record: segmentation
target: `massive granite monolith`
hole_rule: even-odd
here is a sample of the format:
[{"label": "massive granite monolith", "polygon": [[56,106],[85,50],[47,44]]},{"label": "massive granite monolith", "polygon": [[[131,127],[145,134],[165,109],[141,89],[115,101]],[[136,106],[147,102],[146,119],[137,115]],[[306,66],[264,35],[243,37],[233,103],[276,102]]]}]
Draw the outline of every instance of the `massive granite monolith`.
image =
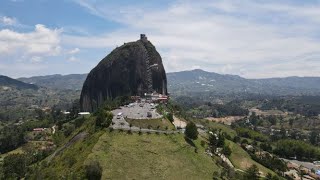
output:
[{"label": "massive granite monolith", "polygon": [[126,43],[120,47],[119,46],[103,59],[100,62],[88,75],[84,83],[81,94],[80,101],[81,110],[91,112],[95,111],[105,100],[112,99],[118,96],[130,96],[135,95],[142,96],[146,93],[155,92],[163,94],[167,94],[167,82],[165,70],[163,66],[161,57],[151,42],[147,40],[146,36],[142,34],[139,41]]}]

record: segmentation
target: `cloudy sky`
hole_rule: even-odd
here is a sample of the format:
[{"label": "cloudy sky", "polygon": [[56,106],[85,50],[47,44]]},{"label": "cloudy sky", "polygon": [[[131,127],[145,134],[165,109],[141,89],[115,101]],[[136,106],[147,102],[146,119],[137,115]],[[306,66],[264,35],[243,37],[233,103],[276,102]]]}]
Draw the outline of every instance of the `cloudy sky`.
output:
[{"label": "cloudy sky", "polygon": [[195,69],[199,69],[225,74],[234,74],[249,78],[258,78],[296,76],[320,76],[320,0],[299,1],[271,0],[262,1],[246,0],[237,1],[225,0],[206,1],[184,0],[179,1],[163,0],[124,0],[120,2],[116,0],[59,0],[55,1],[47,0],[1,0],[0,13],[0,74],[16,77],[39,75],[58,74],[87,73],[105,56],[114,48],[121,45],[125,42],[138,40],[140,33],[145,33],[160,53],[167,72]]}]

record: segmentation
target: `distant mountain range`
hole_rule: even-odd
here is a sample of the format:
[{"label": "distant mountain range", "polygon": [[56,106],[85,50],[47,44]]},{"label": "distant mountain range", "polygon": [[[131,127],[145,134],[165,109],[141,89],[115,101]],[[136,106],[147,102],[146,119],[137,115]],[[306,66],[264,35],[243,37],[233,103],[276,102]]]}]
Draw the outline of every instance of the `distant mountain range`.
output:
[{"label": "distant mountain range", "polygon": [[30,111],[39,108],[51,107],[56,106],[54,107],[58,108],[66,110],[66,109],[70,108],[73,102],[80,97],[80,91],[64,89],[53,89],[45,87],[41,85],[31,84],[27,83],[5,76],[0,76],[0,122],[3,120],[16,120],[21,118],[34,117],[32,114],[35,111]]},{"label": "distant mountain range", "polygon": [[[185,95],[191,93],[202,93],[209,92],[215,94],[237,94],[239,93],[277,95],[320,95],[320,77],[295,77],[279,78],[257,79],[248,79],[235,75],[224,75],[212,72],[207,72],[196,68],[195,70],[167,73],[168,89],[169,92],[174,95]],[[21,78],[17,79],[26,83],[31,83],[40,86],[57,89],[63,89],[80,90],[86,78],[87,74],[73,74],[69,75],[57,75],[39,76],[27,78]]]},{"label": "distant mountain range", "polygon": [[39,86],[55,89],[81,90],[82,88],[82,86],[87,76],[87,74],[76,74],[64,75],[56,74],[54,75],[41,76],[37,76],[26,78],[20,78],[16,79],[24,82],[27,83],[35,84]]},{"label": "distant mountain range", "polygon": [[280,78],[258,79],[248,79],[235,75],[224,75],[211,72],[208,72],[198,69],[194,70],[171,73],[167,73],[167,77],[169,84],[168,88],[170,92],[177,95],[182,94],[186,92],[209,92],[215,94],[238,94],[242,93],[253,94],[278,95],[320,95],[320,77],[294,77]]},{"label": "distant mountain range", "polygon": [[0,75],[0,86],[8,87],[12,88],[21,89],[30,89],[37,90],[38,88],[39,87],[33,84],[27,83],[14,79],[13,79],[9,77]]}]

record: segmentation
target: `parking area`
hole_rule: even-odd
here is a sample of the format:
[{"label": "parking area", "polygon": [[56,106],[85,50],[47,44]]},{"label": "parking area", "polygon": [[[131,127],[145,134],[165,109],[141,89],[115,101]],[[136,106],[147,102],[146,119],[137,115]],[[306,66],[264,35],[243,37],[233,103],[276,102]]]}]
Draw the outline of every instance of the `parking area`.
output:
[{"label": "parking area", "polygon": [[161,117],[163,116],[156,112],[156,106],[158,105],[151,103],[132,103],[130,104],[125,106],[121,106],[121,107],[117,109],[112,111],[112,112],[114,116],[112,121],[113,123],[113,128],[119,129],[119,128],[123,129],[127,129],[129,128],[129,124],[125,119],[125,118],[134,119],[154,119],[163,118]]},{"label": "parking area", "polygon": [[131,103],[131,104],[124,106],[120,107],[120,108],[113,111],[114,116],[116,116],[119,114],[125,118],[134,119],[155,119],[162,118],[162,116],[156,112],[156,104],[148,103]]}]

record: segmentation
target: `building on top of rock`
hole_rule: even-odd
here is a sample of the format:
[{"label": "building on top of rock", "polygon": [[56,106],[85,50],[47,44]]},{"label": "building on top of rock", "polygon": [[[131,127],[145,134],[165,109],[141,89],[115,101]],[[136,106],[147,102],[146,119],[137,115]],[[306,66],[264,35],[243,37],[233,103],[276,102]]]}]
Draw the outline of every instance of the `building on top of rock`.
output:
[{"label": "building on top of rock", "polygon": [[144,34],[140,34],[140,40],[145,41],[147,41],[147,36]]}]

